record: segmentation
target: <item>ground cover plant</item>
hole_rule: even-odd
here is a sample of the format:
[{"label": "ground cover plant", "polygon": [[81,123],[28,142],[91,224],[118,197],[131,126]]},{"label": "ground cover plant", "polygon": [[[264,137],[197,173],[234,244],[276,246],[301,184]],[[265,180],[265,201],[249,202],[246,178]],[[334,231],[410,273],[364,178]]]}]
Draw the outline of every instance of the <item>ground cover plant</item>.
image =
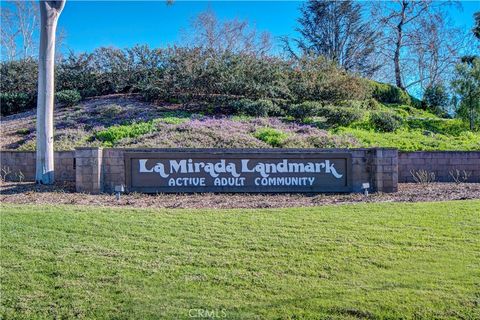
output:
[{"label": "ground cover plant", "polygon": [[332,317],[340,319],[365,318],[407,318],[428,319],[453,318],[474,319],[479,317],[477,280],[480,276],[480,262],[476,256],[480,248],[479,200],[432,203],[404,203],[368,204],[264,210],[151,210],[69,206],[1,205],[1,246],[2,318],[136,318],[140,319],[169,318],[187,319],[196,310],[225,312],[228,319],[262,318],[291,319]]},{"label": "ground cover plant", "polygon": [[[122,147],[263,148],[271,147],[286,148],[337,148],[360,147],[392,147],[407,151],[428,150],[480,150],[480,132],[470,132],[466,123],[459,119],[443,119],[429,112],[406,105],[390,104],[382,104],[374,100],[364,101],[343,101],[333,105],[323,102],[307,102],[282,109],[283,115],[262,117],[246,115],[242,111],[239,115],[219,114],[210,114],[203,103],[190,105],[166,103],[160,105],[142,101],[134,96],[117,95],[96,98],[83,101],[71,108],[60,104],[55,114],[55,149],[60,150],[71,150],[77,147],[89,146]],[[34,111],[3,118],[0,144],[3,149],[35,150],[35,116]],[[392,122],[385,117],[375,120],[374,115],[385,113],[392,116]]]},{"label": "ground cover plant", "polygon": [[131,123],[133,124],[123,125],[111,126],[106,129],[99,131],[95,133],[95,138],[103,142],[105,146],[112,146],[116,143],[122,139],[129,138],[135,138],[142,135],[152,132],[155,128],[155,121],[147,121],[149,122]]},{"label": "ground cover plant", "polygon": [[[344,147],[394,147],[403,150],[480,150],[480,132],[470,128],[464,118],[455,119],[437,104],[446,102],[438,94],[437,89],[429,91],[424,101],[419,101],[396,86],[365,79],[347,72],[324,58],[305,55],[297,57],[284,58],[235,52],[180,47],[155,49],[144,45],[126,49],[100,48],[91,53],[69,54],[58,65],[56,77],[57,105],[55,113],[55,149],[68,150],[83,146],[126,147],[272,147],[287,148],[296,146],[305,148]],[[21,111],[30,110],[35,106],[37,66],[34,59],[18,61],[5,61],[0,64],[0,72],[2,76],[0,97],[3,115],[14,114],[2,121],[2,128],[6,135],[2,135],[0,146],[7,149],[35,150],[35,127],[32,111],[27,111],[24,120]],[[270,138],[258,131],[259,120],[280,138]]]},{"label": "ground cover plant", "polygon": [[417,151],[421,150],[425,151],[446,150],[467,150],[476,151],[480,150],[480,134],[467,131],[455,136],[451,135],[439,134],[422,130],[398,130],[394,132],[376,132],[372,130],[366,130],[351,128],[342,128],[335,131],[340,134],[344,134],[355,139],[362,147],[386,147],[397,148],[402,151]]}]

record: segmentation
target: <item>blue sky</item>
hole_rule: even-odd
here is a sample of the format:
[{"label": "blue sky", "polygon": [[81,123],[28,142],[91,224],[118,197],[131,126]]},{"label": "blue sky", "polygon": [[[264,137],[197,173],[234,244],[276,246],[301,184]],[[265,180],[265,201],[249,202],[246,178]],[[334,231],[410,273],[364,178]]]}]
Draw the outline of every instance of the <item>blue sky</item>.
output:
[{"label": "blue sky", "polygon": [[61,18],[60,25],[67,33],[67,46],[75,50],[89,51],[99,46],[129,47],[135,44],[149,44],[154,47],[178,43],[182,40],[182,31],[188,28],[192,19],[199,13],[209,8],[213,10],[220,19],[231,19],[236,17],[247,20],[255,25],[259,31],[269,31],[273,36],[292,35],[296,25],[296,19],[301,2],[295,1],[284,1],[280,2],[266,1],[202,1],[198,2],[188,1],[177,1],[172,5],[166,5],[166,1],[140,1],[102,2],[68,1]]},{"label": "blue sky", "polygon": [[[229,19],[237,17],[254,23],[259,31],[268,31],[275,37],[287,35],[295,35],[296,20],[299,14],[300,1],[203,1],[199,2],[185,1],[177,1],[172,5],[168,6],[165,1],[78,1],[68,0],[58,24],[66,31],[66,48],[72,49],[76,52],[89,51],[101,46],[129,47],[138,44],[148,44],[155,47],[178,43],[182,40],[182,30],[188,28],[191,19],[200,12],[209,8],[213,9],[220,19]],[[470,29],[473,24],[473,12],[480,10],[480,1],[462,1],[463,11],[452,9],[451,15],[457,25]]]}]

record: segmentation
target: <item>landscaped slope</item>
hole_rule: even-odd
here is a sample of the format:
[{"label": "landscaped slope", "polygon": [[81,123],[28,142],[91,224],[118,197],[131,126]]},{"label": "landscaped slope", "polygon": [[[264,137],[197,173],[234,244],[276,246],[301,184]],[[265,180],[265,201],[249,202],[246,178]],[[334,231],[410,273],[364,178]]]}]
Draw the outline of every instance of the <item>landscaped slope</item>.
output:
[{"label": "landscaped slope", "polygon": [[[57,107],[55,114],[55,149],[60,150],[68,150],[79,146],[134,147],[264,148],[268,147],[295,148],[372,147],[394,147],[404,150],[480,150],[480,134],[469,132],[460,120],[439,118],[432,114],[409,106],[373,104],[363,102],[343,104],[318,108],[319,112],[305,116],[293,117],[289,114],[300,114],[309,108],[317,108],[315,103],[299,106],[294,110],[287,110],[284,116],[274,117],[228,116],[224,114],[209,112],[208,107],[191,105],[185,106],[168,103],[160,105],[144,102],[132,96],[116,95],[88,99],[72,107]],[[32,111],[2,118],[0,146],[3,149],[35,150],[35,113]]]},{"label": "landscaped slope", "polygon": [[437,203],[370,204],[265,210],[168,210],[112,209],[95,207],[6,205],[0,206],[2,239],[0,254],[2,297],[0,316],[5,318],[44,319],[58,318],[121,319],[191,319],[198,309],[218,312],[227,319],[309,319],[313,318],[424,319],[479,319],[478,282],[480,275],[480,238],[479,201],[457,201]]}]

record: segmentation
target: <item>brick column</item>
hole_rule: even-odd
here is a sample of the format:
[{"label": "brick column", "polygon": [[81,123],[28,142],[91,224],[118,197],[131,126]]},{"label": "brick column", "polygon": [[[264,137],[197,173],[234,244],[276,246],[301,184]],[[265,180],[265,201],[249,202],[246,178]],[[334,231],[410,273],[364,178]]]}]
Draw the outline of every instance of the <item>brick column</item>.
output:
[{"label": "brick column", "polygon": [[90,148],[77,148],[75,151],[76,177],[76,192],[93,193],[91,194],[101,193],[103,190],[102,153],[102,148]]},{"label": "brick column", "polygon": [[372,189],[378,192],[382,192],[389,193],[398,191],[398,150],[394,149],[387,149],[375,148],[368,151],[368,159],[367,164],[369,168],[370,176],[370,180],[372,184]]}]

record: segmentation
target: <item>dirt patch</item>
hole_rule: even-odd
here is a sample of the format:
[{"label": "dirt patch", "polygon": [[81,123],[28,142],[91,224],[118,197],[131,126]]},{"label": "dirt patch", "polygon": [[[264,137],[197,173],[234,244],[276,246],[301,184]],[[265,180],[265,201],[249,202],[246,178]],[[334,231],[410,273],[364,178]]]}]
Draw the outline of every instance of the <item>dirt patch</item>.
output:
[{"label": "dirt patch", "polygon": [[320,206],[330,204],[337,204],[383,202],[408,202],[480,199],[480,184],[476,183],[465,184],[443,183],[434,183],[426,185],[407,183],[399,184],[399,192],[390,194],[380,193],[371,194],[367,197],[362,194],[318,194],[314,195],[296,194],[163,194],[151,195],[135,193],[122,195],[120,200],[116,200],[114,195],[108,194],[95,195],[75,193],[73,184],[60,184],[52,186],[39,186],[32,183],[2,183],[0,185],[0,203],[32,204],[70,204],[118,207],[158,208],[268,208]]}]

